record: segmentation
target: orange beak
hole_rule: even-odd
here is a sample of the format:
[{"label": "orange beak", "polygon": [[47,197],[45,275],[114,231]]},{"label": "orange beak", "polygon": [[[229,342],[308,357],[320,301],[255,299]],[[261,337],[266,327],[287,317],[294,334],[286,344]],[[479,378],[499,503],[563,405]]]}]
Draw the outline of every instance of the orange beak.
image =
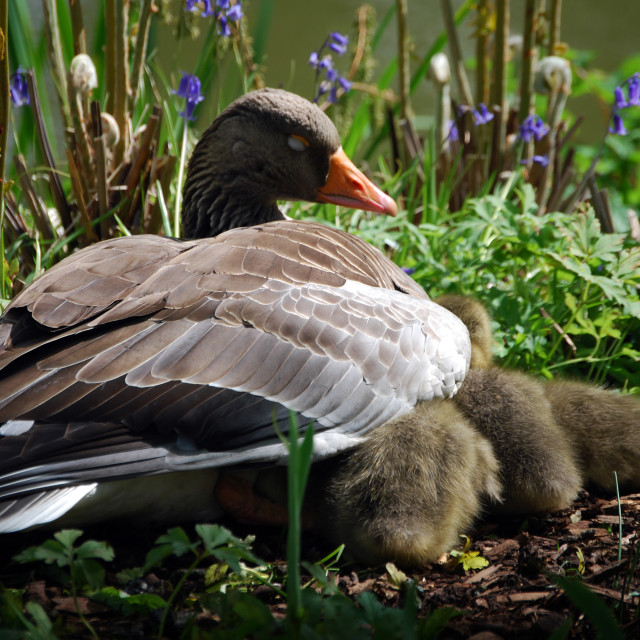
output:
[{"label": "orange beak", "polygon": [[317,200],[321,202],[331,203],[347,207],[380,213],[385,213],[392,216],[397,215],[397,206],[394,200],[375,186],[351,161],[340,147],[330,158],[329,173],[325,184],[316,190]]}]

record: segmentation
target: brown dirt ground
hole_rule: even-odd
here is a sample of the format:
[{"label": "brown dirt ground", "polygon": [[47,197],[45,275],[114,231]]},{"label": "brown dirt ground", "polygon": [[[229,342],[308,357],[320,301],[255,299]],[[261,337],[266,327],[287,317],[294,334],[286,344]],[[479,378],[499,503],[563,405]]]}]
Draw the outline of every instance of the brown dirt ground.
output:
[{"label": "brown dirt ground", "polygon": [[[472,547],[490,562],[483,570],[465,572],[459,567],[453,570],[446,564],[434,564],[407,575],[415,580],[421,602],[421,616],[439,607],[453,607],[464,610],[464,614],[451,620],[441,638],[483,640],[548,638],[565,620],[571,619],[570,638],[595,638],[597,634],[589,619],[576,609],[550,578],[549,574],[576,575],[582,571],[582,581],[612,609],[628,638],[640,638],[639,598],[640,586],[640,568],[631,566],[640,547],[640,493],[622,497],[622,559],[618,562],[618,506],[616,500],[582,492],[572,508],[547,515],[500,519],[488,518],[471,532]],[[32,533],[4,536],[0,569],[0,582],[6,587],[26,589],[26,598],[40,602],[52,619],[62,616],[65,627],[76,630],[66,637],[82,638],[90,636],[80,624],[71,599],[50,576],[46,566],[16,565],[8,561],[13,555],[51,534]],[[146,553],[165,530],[125,530],[121,527],[88,527],[81,541],[90,538],[109,541],[115,547],[116,559],[107,566],[107,584],[117,585],[115,572],[142,564]],[[383,567],[363,568],[342,559],[336,579],[339,588],[350,597],[369,589],[387,606],[397,606],[403,597]],[[123,618],[110,609],[81,598],[87,616],[103,638],[148,638],[157,628],[159,616],[148,619]],[[253,529],[226,523],[239,536],[257,533],[254,549],[256,556],[285,568],[286,534],[282,531]],[[168,597],[170,585],[191,560],[174,559],[141,581],[146,591]],[[303,556],[310,561],[317,561],[332,550],[310,534],[303,540]],[[279,617],[284,615],[285,605],[279,596],[263,585],[253,591]],[[199,570],[185,589],[203,590],[202,574]],[[198,624],[210,629],[215,626],[215,621],[200,613]],[[168,627],[167,638],[179,637],[180,624]],[[583,554],[584,562],[580,567],[578,551]],[[192,615],[185,609],[177,617]]]}]

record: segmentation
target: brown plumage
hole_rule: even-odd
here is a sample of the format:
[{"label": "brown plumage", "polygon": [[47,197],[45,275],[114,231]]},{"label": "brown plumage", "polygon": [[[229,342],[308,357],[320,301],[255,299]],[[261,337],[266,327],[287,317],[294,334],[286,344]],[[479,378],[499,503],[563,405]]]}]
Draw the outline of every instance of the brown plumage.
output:
[{"label": "brown plumage", "polygon": [[[14,530],[54,520],[90,495],[110,493],[99,484],[105,480],[238,465],[284,463],[287,451],[274,432],[273,421],[287,434],[290,409],[298,412],[302,430],[315,421],[314,453],[320,459],[355,445],[365,432],[407,412],[419,401],[450,395],[459,387],[468,366],[469,347],[466,329],[449,312],[431,302],[423,290],[380,252],[354,236],[317,223],[285,220],[277,205],[277,199],[300,199],[341,204],[394,215],[397,207],[346,158],[333,123],[314,105],[285,91],[265,90],[248,94],[228,107],[204,134],[190,159],[184,191],[183,225],[191,240],[144,236],[111,239],[77,252],[41,276],[12,301],[0,321],[0,426],[0,530]],[[155,494],[147,490],[148,499],[138,504],[137,513],[155,515]],[[170,500],[163,488],[157,495]]]}]

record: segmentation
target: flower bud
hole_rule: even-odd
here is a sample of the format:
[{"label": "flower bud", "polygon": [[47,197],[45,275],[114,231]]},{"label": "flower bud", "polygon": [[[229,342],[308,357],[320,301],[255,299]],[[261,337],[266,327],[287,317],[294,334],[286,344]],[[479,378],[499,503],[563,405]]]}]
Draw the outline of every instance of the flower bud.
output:
[{"label": "flower bud", "polygon": [[437,53],[431,58],[430,65],[430,76],[438,85],[442,86],[450,83],[451,79],[450,65],[446,54],[442,53]]},{"label": "flower bud", "polygon": [[539,61],[536,71],[535,78],[535,90],[539,93],[547,94],[553,91],[558,90],[567,95],[571,92],[572,74],[570,63],[567,59],[556,56],[548,56]]},{"label": "flower bud", "polygon": [[88,94],[98,86],[96,68],[91,58],[86,54],[79,54],[73,58],[70,67],[70,76],[72,85],[75,90],[84,94]]}]

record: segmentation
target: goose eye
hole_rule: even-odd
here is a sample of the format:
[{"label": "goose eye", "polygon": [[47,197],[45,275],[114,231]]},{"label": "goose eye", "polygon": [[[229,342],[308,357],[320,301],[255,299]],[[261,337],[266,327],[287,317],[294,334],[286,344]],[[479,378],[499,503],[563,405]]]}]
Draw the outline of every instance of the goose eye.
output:
[{"label": "goose eye", "polygon": [[307,139],[302,136],[296,134],[292,134],[287,137],[287,142],[290,147],[291,148],[296,151],[304,151],[309,147],[309,143]]}]

